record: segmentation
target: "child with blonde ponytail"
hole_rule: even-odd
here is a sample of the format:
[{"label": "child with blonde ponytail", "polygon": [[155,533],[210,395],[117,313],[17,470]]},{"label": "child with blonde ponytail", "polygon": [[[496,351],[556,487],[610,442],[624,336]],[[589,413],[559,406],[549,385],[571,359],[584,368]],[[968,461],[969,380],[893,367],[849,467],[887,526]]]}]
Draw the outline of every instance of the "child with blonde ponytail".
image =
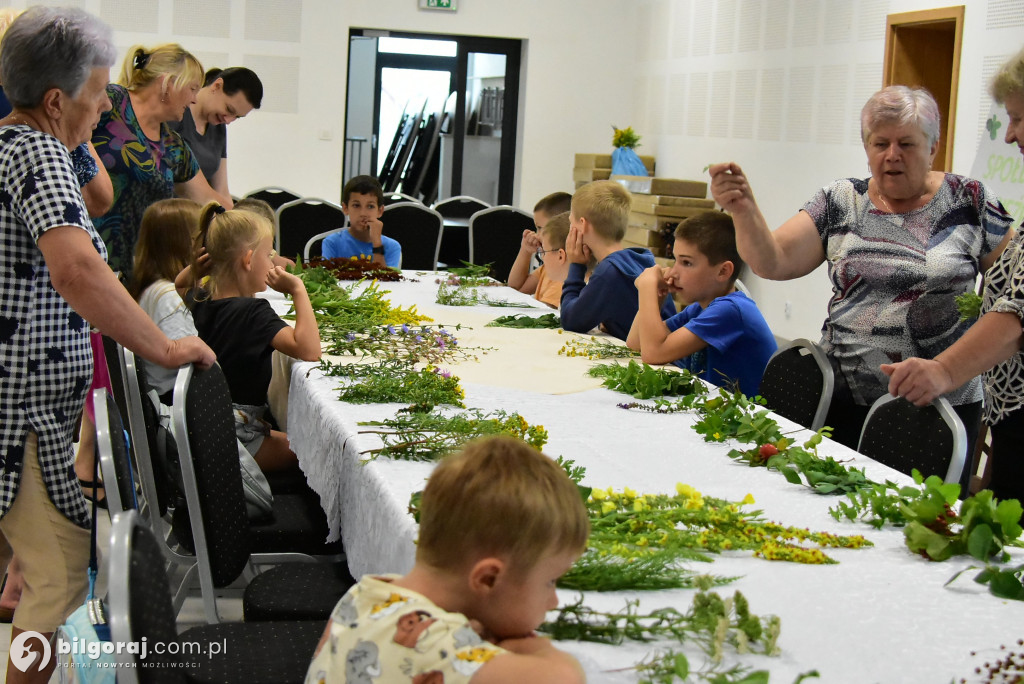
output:
[{"label": "child with blonde ponytail", "polygon": [[[275,349],[298,360],[315,361],[320,359],[321,345],[317,323],[302,280],[273,263],[272,226],[266,219],[253,212],[237,210],[226,211],[215,201],[203,207],[197,240],[209,258],[201,270],[210,276],[203,288],[190,291],[187,296],[199,335],[215,352],[229,384],[235,411],[237,436],[265,473],[295,466],[296,458],[284,433],[271,429],[263,419],[267,406],[267,393],[272,374],[271,355]],[[296,322],[292,328],[274,312],[267,300],[253,296],[268,287],[292,297]],[[200,268],[193,262],[195,273]]]}]

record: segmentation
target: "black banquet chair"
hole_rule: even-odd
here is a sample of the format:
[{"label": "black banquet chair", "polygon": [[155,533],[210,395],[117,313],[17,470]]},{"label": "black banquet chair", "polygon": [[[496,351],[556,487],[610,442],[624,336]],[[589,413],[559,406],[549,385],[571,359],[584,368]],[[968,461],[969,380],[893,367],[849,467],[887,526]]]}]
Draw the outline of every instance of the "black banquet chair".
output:
[{"label": "black banquet chair", "polygon": [[268,203],[275,211],[285,203],[297,200],[301,198],[299,194],[281,187],[273,186],[269,186],[254,190],[246,194],[244,198],[250,198],[262,200]]},{"label": "black banquet chair", "polygon": [[[175,385],[172,418],[187,506],[187,522],[176,515],[174,531],[179,540],[189,534],[197,560],[197,571],[207,622],[219,622],[216,592],[236,582],[242,574],[260,564],[281,563],[256,575],[243,590],[243,611],[246,620],[318,619],[326,621],[334,605],[355,582],[348,572],[346,562],[337,562],[328,554],[337,552],[337,544],[326,545],[327,525],[318,501],[313,512],[307,499],[298,495],[274,494],[272,521],[250,522],[247,515],[229,391],[222,369],[216,364],[204,371],[190,365],[181,367]],[[322,556],[322,562],[307,554]],[[265,551],[254,556],[252,551]]]},{"label": "black banquet chair", "polygon": [[502,205],[478,211],[469,220],[469,262],[480,265],[492,264],[492,276],[505,283],[520,248],[524,230],[535,230],[533,215],[509,205]]},{"label": "black banquet chair", "polygon": [[916,406],[905,399],[886,394],[874,402],[867,414],[858,445],[858,452],[906,474],[917,468],[924,476],[939,475],[948,483],[958,483],[966,460],[967,448],[966,429],[947,400],[940,397],[924,407]]},{"label": "black banquet chair", "polygon": [[275,212],[276,221],[274,247],[281,256],[296,260],[305,253],[305,248],[312,237],[345,226],[346,218],[342,207],[319,198],[302,198],[282,204]]},{"label": "black banquet chair", "polygon": [[479,199],[466,195],[459,195],[436,202],[432,207],[446,219],[464,219],[468,220],[474,214],[485,209],[491,208],[492,205]]},{"label": "black banquet chair", "polygon": [[384,205],[389,206],[393,204],[408,202],[423,203],[418,199],[410,195],[395,191],[384,193]]},{"label": "black banquet chair", "polygon": [[128,437],[115,400],[104,388],[97,388],[93,392],[96,438],[96,449],[104,484],[107,506],[111,515],[130,509],[137,509],[136,487]]},{"label": "black banquet chair", "polygon": [[382,216],[383,234],[398,241],[402,249],[401,268],[411,270],[436,270],[443,229],[443,217],[436,211],[418,202],[402,202],[386,206]]},{"label": "black banquet chair", "polygon": [[766,367],[760,386],[759,393],[766,401],[769,408],[776,413],[800,425],[816,431],[824,426],[834,388],[834,372],[823,350],[817,344],[805,339],[795,339],[788,348],[780,349],[773,354]]},{"label": "black banquet chair", "polygon": [[[302,684],[326,621],[246,622],[195,626],[179,634],[163,557],[156,539],[134,510],[116,514],[113,521],[109,554],[109,585],[107,601],[107,616],[113,642],[142,644],[144,638],[149,647],[145,660],[126,649],[116,649],[118,684],[206,682],[220,684]],[[189,644],[223,645],[220,653],[173,647]],[[158,642],[164,645],[161,649],[152,648]]]}]

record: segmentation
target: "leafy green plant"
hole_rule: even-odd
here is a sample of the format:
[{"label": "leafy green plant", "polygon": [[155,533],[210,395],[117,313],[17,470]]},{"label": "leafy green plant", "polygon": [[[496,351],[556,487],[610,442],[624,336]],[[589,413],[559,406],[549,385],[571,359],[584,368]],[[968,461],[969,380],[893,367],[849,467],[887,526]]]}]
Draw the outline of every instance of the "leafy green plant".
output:
[{"label": "leafy green plant", "polygon": [[626,148],[633,149],[640,146],[641,137],[630,127],[620,129],[613,125],[612,127],[614,131],[612,142],[613,146],[617,148]]},{"label": "leafy green plant", "polygon": [[981,315],[982,297],[972,290],[968,290],[955,298],[956,303],[960,314],[960,321],[966,321],[976,319]]},{"label": "leafy green plant", "polygon": [[485,305],[495,307],[521,307],[523,304],[493,298],[481,293],[474,285],[463,283],[452,285],[447,282],[443,282],[439,284],[435,303],[451,306],[464,306]]},{"label": "leafy green plant", "polygon": [[[632,349],[623,344],[592,336],[588,339],[568,337],[557,353],[568,357],[585,357],[589,359],[626,358],[640,356],[640,351]],[[563,335],[563,330],[558,333]]]},{"label": "leafy green plant", "polygon": [[371,461],[383,455],[395,459],[422,461],[436,461],[455,451],[471,439],[488,435],[507,434],[520,438],[535,448],[541,449],[547,441],[547,432],[542,425],[531,425],[518,413],[508,413],[502,410],[485,413],[477,408],[450,415],[417,411],[383,420],[361,422],[357,425],[379,428],[370,430],[360,430],[359,434],[378,434],[384,443],[384,447],[363,451]]},{"label": "leafy green plant", "polygon": [[555,329],[561,326],[560,318],[555,313],[547,313],[540,316],[532,317],[527,314],[513,314],[500,317],[488,323],[486,327],[501,327],[527,329]]},{"label": "leafy green plant", "polygon": [[347,365],[353,372],[349,377],[356,377],[355,381],[340,388],[338,396],[341,401],[352,403],[403,403],[416,405],[421,410],[430,410],[435,406],[445,404],[464,408],[463,400],[465,395],[457,377],[429,365],[421,369],[397,367],[393,364],[383,363],[378,365],[356,364]]},{"label": "leafy green plant", "polygon": [[613,390],[629,394],[640,399],[646,399],[668,395],[679,395],[700,392],[704,385],[686,370],[677,371],[666,368],[654,368],[645,363],[641,363],[631,360],[627,365],[617,364],[597,364],[588,371],[589,376],[603,378],[603,385]]},{"label": "leafy green plant", "polygon": [[487,278],[492,271],[493,263],[489,263],[484,265],[478,265],[462,260],[459,261],[464,265],[461,267],[448,267],[448,272],[457,276],[479,278]]}]

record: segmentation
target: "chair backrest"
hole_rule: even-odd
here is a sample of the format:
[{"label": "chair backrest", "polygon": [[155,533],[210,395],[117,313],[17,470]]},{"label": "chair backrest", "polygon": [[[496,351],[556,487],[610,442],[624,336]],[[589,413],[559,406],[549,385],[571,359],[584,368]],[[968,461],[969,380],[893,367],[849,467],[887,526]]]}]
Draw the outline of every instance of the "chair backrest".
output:
[{"label": "chair backrest", "polygon": [[[144,364],[133,352],[122,350],[125,363],[125,377],[128,390],[129,412],[129,421],[136,466],[146,506],[142,513],[153,523],[162,519],[170,507],[174,505],[177,486],[173,481],[176,476],[168,471],[169,466],[165,461],[168,457],[169,446],[158,444],[158,439],[170,437],[166,432],[161,433],[158,413],[149,396],[150,388]],[[160,532],[161,526],[155,525],[154,530]]]},{"label": "chair backrest", "polygon": [[776,351],[769,360],[761,381],[759,392],[765,399],[769,408],[783,417],[815,431],[824,426],[834,388],[834,372],[824,352],[817,344],[805,339],[792,340],[791,346]]},{"label": "chair backrest", "polygon": [[330,236],[345,229],[343,228],[336,228],[336,229],[325,231],[313,236],[307,241],[303,251],[303,261],[308,262],[313,257],[322,256],[322,244],[323,240]]},{"label": "chair backrest", "polygon": [[489,203],[467,195],[459,195],[436,202],[432,207],[445,218],[462,218],[467,219],[477,212],[492,207]]},{"label": "chair backrest", "polygon": [[135,493],[135,483],[127,436],[114,398],[103,388],[98,388],[93,391],[97,453],[105,487],[107,505],[111,515],[130,509],[137,509],[138,505]]},{"label": "chair backrest", "polygon": [[127,389],[123,356],[120,351],[121,347],[114,339],[104,335],[102,338],[104,353],[115,401],[121,416],[128,416],[128,410]]},{"label": "chair backrest", "polygon": [[386,206],[382,217],[384,234],[398,241],[402,249],[402,268],[416,270],[436,270],[443,228],[443,217],[436,211],[418,202],[402,202]]},{"label": "chair backrest", "polygon": [[310,238],[325,231],[345,226],[346,217],[342,207],[322,199],[314,198],[301,198],[284,204],[277,208],[275,213],[276,219],[275,247],[280,255],[294,260],[302,254]]},{"label": "chair backrest", "polygon": [[932,475],[942,476],[947,483],[959,482],[966,458],[967,446],[966,429],[948,401],[941,397],[922,407],[916,406],[905,399],[886,394],[873,403],[866,417],[858,446],[859,452],[906,474],[917,468],[925,477]]},{"label": "chair backrest", "polygon": [[247,198],[253,198],[262,200],[266,202],[275,210],[284,204],[301,198],[301,195],[281,187],[273,186],[269,186],[251,191],[244,196]]},{"label": "chair backrest", "polygon": [[384,193],[384,205],[389,206],[393,204],[408,202],[413,202],[423,204],[420,200],[410,195],[395,191]]},{"label": "chair backrest", "polygon": [[192,538],[198,563],[198,571],[208,622],[218,621],[213,589],[230,585],[244,570],[250,558],[249,531],[230,394],[225,376],[219,365],[215,364],[209,370],[203,370],[190,365],[182,367],[175,382],[172,422],[174,436],[177,443]]},{"label": "chair backrest", "polygon": [[520,248],[524,230],[535,230],[533,215],[507,204],[478,211],[470,218],[469,229],[469,261],[476,265],[492,264],[492,275],[503,282],[507,281],[512,266]]},{"label": "chair backrest", "polygon": [[[176,619],[171,600],[168,580],[158,542],[135,511],[129,510],[113,516],[108,560],[109,574],[107,600],[107,617],[114,643],[142,643],[144,637],[151,648],[155,643],[170,644],[177,641]],[[122,648],[115,650],[114,656],[119,666],[116,675],[118,684],[180,684],[186,680],[182,668],[163,666],[173,664],[174,656],[148,648],[143,667],[138,655]]]}]

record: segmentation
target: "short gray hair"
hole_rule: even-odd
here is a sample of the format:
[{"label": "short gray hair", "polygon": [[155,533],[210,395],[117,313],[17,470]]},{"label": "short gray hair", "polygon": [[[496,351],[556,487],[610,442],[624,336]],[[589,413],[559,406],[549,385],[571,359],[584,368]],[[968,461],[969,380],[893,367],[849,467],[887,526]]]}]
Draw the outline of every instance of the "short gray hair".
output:
[{"label": "short gray hair", "polygon": [[861,113],[861,129],[862,141],[866,144],[871,133],[880,125],[889,124],[906,125],[912,123],[918,127],[928,140],[929,145],[934,145],[939,139],[940,116],[937,104],[932,95],[925,88],[912,88],[902,85],[891,85],[875,93],[864,106]]},{"label": "short gray hair", "polygon": [[56,88],[75,98],[90,76],[93,68],[113,66],[116,56],[110,27],[99,19],[81,9],[35,6],[25,11],[11,24],[3,38],[0,54],[0,73],[5,93],[13,106],[21,108],[32,108],[38,106],[49,89]]}]

